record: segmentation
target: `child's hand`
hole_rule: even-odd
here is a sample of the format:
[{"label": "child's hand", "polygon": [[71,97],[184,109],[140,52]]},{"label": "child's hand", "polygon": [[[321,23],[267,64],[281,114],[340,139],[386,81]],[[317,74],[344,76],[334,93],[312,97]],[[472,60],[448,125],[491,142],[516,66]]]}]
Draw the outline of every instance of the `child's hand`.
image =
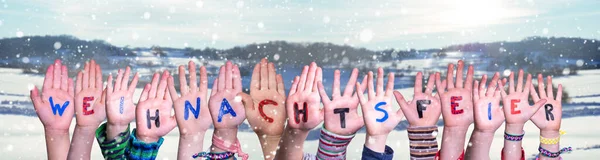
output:
[{"label": "child's hand", "polygon": [[425,92],[423,92],[422,85],[422,81],[423,77],[421,72],[418,72],[416,76],[414,90],[414,95],[413,100],[409,103],[406,101],[401,93],[395,90],[394,93],[396,100],[399,104],[410,125],[414,127],[425,126],[434,126],[436,125],[441,113],[440,100],[439,94],[433,95],[434,84],[435,78],[435,74],[431,74],[428,79],[427,86]]},{"label": "child's hand", "polygon": [[503,107],[507,125],[522,125],[530,119],[539,109],[546,101],[545,99],[539,100],[532,106],[529,105],[528,98],[531,87],[532,86],[531,81],[532,77],[529,73],[525,84],[523,84],[523,78],[524,74],[522,68],[519,72],[517,85],[515,88],[514,79],[514,73],[511,72],[509,79],[509,86],[508,88],[509,92],[508,96],[505,91],[502,83],[500,83],[501,93],[503,100],[504,107]]},{"label": "child's hand", "polygon": [[103,94],[103,90],[102,73],[99,65],[97,65],[95,61],[91,59],[91,62],[85,64],[84,71],[79,71],[76,82],[75,103],[76,120],[78,126],[87,127],[97,127],[101,122],[105,120],[106,116],[105,103],[105,95]]},{"label": "child's hand", "polygon": [[177,120],[179,131],[182,136],[189,135],[197,135],[205,132],[212,124],[212,120],[208,109],[207,96],[207,73],[204,65],[200,69],[200,83],[199,87],[196,73],[196,66],[194,62],[190,61],[188,65],[189,71],[189,86],[185,76],[186,74],[185,68],[183,65],[179,66],[179,81],[181,96],[177,94],[173,77],[169,77],[168,82],[169,92],[173,100],[175,111],[175,116]]},{"label": "child's hand", "polygon": [[233,65],[229,60],[225,65],[226,66],[221,66],[218,79],[215,79],[213,85],[209,102],[209,108],[212,118],[215,129],[235,129],[237,133],[238,126],[244,121],[246,116],[244,106],[241,100],[242,98],[236,95],[242,91],[241,78],[242,78],[239,71],[239,67],[237,65]]},{"label": "child's hand", "polygon": [[41,98],[38,89],[35,85],[31,91],[30,96],[37,114],[45,129],[48,130],[59,130],[68,132],[74,113],[73,101],[74,93],[73,82],[71,78],[68,78],[68,73],[67,66],[63,66],[58,58],[54,63],[48,67],[47,72],[45,76]]},{"label": "child's hand", "polygon": [[375,136],[386,135],[394,129],[401,120],[403,116],[402,110],[393,111],[391,103],[393,91],[394,83],[394,74],[389,72],[388,76],[388,80],[387,87],[384,92],[384,86],[383,82],[384,72],[382,68],[380,67],[377,74],[377,87],[376,92],[373,83],[373,72],[369,72],[367,82],[368,101],[364,96],[364,92],[361,87],[360,83],[355,84],[357,89],[358,87],[357,93],[361,106],[362,111],[367,129],[367,136]]},{"label": "child's hand", "polygon": [[131,67],[127,67],[125,71],[119,69],[116,79],[113,83],[113,75],[109,75],[107,83],[106,98],[106,110],[108,119],[107,136],[110,139],[116,136],[127,128],[130,122],[132,122],[135,117],[135,106],[132,99],[138,80],[138,74],[136,73],[133,78],[133,79],[128,86]]},{"label": "child's hand", "polygon": [[294,81],[291,88],[286,104],[286,108],[288,119],[288,126],[292,129],[298,129],[302,131],[308,131],[314,128],[322,122],[324,117],[323,112],[320,107],[320,98],[317,87],[317,82],[322,80],[322,72],[321,68],[317,66],[316,62],[311,62],[310,67],[304,66],[302,73],[301,78],[295,77]]},{"label": "child's hand", "polygon": [[473,92],[475,121],[475,130],[487,133],[493,133],[501,126],[505,119],[503,111],[499,104],[501,99],[500,90],[497,86],[499,78],[499,74],[497,71],[492,79],[492,80],[486,88],[487,75],[483,75],[481,83],[475,81],[473,88]]},{"label": "child's hand", "polygon": [[246,108],[246,116],[251,126],[259,137],[267,136],[268,137],[279,137],[282,135],[285,124],[286,117],[285,100],[286,100],[284,84],[281,75],[276,74],[276,70],[273,63],[269,63],[266,59],[262,59],[255,67],[252,75],[252,79],[250,89],[250,95],[243,93],[239,93],[243,97],[242,99]]},{"label": "child's hand", "polygon": [[[340,71],[336,70],[334,74],[333,90],[332,95],[333,100],[330,100],[321,81],[318,82],[319,92],[323,102],[325,113],[324,112],[325,120],[325,128],[329,131],[341,135],[350,135],[356,133],[364,124],[363,117],[357,113],[359,102],[357,95],[354,92],[354,85],[356,84],[358,75],[358,69],[354,68],[342,96],[340,92]],[[362,82],[361,89],[366,90],[366,75]]]},{"label": "child's hand", "polygon": [[151,85],[147,83],[143,90],[136,108],[136,136],[141,140],[147,143],[157,142],[161,137],[167,134],[177,125],[175,117],[171,116],[172,104],[171,96],[167,92],[167,80],[170,76],[168,71],[164,71],[161,78],[158,73],[154,73]]},{"label": "child's hand", "polygon": [[542,74],[538,74],[538,83],[539,97],[535,90],[532,83],[530,93],[535,103],[541,100],[539,98],[547,100],[546,101],[542,108],[535,113],[531,119],[536,126],[543,132],[558,132],[561,126],[562,112],[562,86],[560,83],[558,86],[556,98],[554,98],[552,81],[552,77],[548,76],[546,86],[546,91],[544,91],[544,84]]},{"label": "child's hand", "polygon": [[454,64],[449,64],[447,74],[446,80],[442,81],[441,80],[440,74],[436,74],[436,83],[438,94],[441,94],[440,98],[442,103],[442,113],[445,127],[462,127],[466,128],[473,123],[473,106],[472,95],[473,71],[473,66],[469,66],[466,81],[463,85],[463,77],[464,63],[461,59],[458,63],[458,67],[456,77],[456,84],[454,81]]}]

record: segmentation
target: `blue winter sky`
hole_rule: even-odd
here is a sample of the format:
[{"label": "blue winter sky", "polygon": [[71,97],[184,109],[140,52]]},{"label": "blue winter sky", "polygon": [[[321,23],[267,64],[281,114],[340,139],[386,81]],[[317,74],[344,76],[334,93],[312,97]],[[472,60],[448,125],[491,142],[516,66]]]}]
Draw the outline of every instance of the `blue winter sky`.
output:
[{"label": "blue winter sky", "polygon": [[283,40],[297,42],[328,42],[372,49],[399,48],[437,48],[460,43],[502,41],[517,41],[529,36],[558,36],[591,38],[598,39],[600,35],[600,1],[594,0],[427,0],[353,1],[339,0],[326,2],[305,0],[289,1],[262,0],[226,1],[166,0],[0,0],[0,38],[39,35],[54,35],[69,34],[85,40],[102,39],[118,46],[147,47],[154,45],[183,48],[187,47],[202,48],[206,47],[225,48],[252,43],[259,43],[275,40]]}]

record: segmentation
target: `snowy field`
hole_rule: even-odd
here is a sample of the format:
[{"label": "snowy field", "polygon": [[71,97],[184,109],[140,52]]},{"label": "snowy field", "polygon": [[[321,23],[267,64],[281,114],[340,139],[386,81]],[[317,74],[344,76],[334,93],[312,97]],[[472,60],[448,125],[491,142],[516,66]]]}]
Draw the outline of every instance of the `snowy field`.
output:
[{"label": "snowy field", "polygon": [[[36,117],[30,117],[14,115],[0,115],[0,154],[4,157],[1,159],[46,159],[45,142],[43,132],[43,127]],[[577,148],[600,144],[600,128],[581,124],[600,121],[600,116],[594,117],[581,117],[566,119],[563,121],[562,128],[568,133],[561,138],[561,144],[564,146],[571,146]],[[388,137],[387,144],[395,150],[395,159],[403,159],[408,158],[408,146],[407,133],[404,131],[393,131]],[[251,159],[258,159],[262,154],[259,145],[259,141],[254,133],[246,132],[240,132],[238,136],[243,146],[243,150],[251,155]],[[158,155],[158,159],[176,159],[176,155],[178,144],[178,130],[174,129],[171,133],[167,135]],[[537,152],[539,130],[531,123],[527,123],[525,129],[526,135],[523,141],[525,152],[528,157]],[[365,139],[365,133],[357,134],[351,143],[348,150],[348,159],[360,159],[363,144]],[[572,153],[562,155],[566,159],[581,159],[600,156],[600,152],[597,150],[576,150]],[[499,159],[500,150],[503,148],[502,128],[497,132],[492,145],[491,154],[492,159]],[[305,152],[316,153],[318,141],[309,141],[304,144]],[[92,155],[92,159],[102,159],[98,145],[95,140]],[[212,130],[209,130],[206,134],[204,141],[204,148],[209,147]],[[72,122],[71,132],[74,127],[75,121]],[[438,141],[441,142],[441,134],[439,134]],[[443,128],[439,127],[440,133]],[[132,122],[132,127],[136,125]]]}]

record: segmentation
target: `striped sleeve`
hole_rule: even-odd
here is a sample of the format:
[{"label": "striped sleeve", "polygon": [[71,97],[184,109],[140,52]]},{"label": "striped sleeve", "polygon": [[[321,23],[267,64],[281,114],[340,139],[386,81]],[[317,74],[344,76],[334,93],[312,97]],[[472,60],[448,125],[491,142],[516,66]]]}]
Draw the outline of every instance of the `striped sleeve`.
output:
[{"label": "striped sleeve", "polygon": [[346,135],[339,135],[329,131],[322,127],[319,141],[319,145],[316,158],[320,160],[327,159],[346,159],[346,153],[347,147],[353,138],[355,134],[344,136]]},{"label": "striped sleeve", "polygon": [[130,136],[131,138],[130,146],[131,146],[129,150],[128,159],[133,160],[155,160],[157,156],[158,152],[158,151],[164,140],[165,139],[161,137],[157,142],[149,143],[144,142],[140,140],[136,137],[136,131],[134,128],[133,131]]},{"label": "striped sleeve", "polygon": [[105,159],[109,160],[116,159],[125,159],[129,148],[129,141],[130,139],[129,124],[126,130],[120,133],[119,133],[117,137],[114,137],[114,139],[110,141],[107,140],[106,129],[106,123],[103,123],[96,131],[96,138],[101,149],[102,155],[103,155]]}]

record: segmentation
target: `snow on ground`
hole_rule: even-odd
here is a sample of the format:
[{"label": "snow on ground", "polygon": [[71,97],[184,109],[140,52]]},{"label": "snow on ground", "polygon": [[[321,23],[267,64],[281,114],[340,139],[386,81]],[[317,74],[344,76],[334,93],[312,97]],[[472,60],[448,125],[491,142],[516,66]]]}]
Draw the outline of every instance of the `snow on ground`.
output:
[{"label": "snow on ground", "polygon": [[[0,155],[3,155],[3,159],[45,159],[46,155],[45,142],[42,123],[35,117],[31,117],[14,115],[0,115]],[[568,133],[561,138],[561,146],[572,146],[573,148],[586,147],[600,144],[600,128],[596,127],[590,127],[582,124],[600,121],[600,116],[593,117],[581,117],[566,119],[562,121],[562,128]],[[396,159],[401,159],[408,158],[408,144],[406,131],[393,131],[388,137],[387,144],[394,149]],[[259,142],[256,135],[250,132],[239,132],[238,136],[245,152],[249,153],[252,159],[259,159],[258,157],[262,155]],[[175,159],[178,146],[178,130],[177,128],[167,135],[158,155],[158,159]],[[523,147],[528,158],[533,154],[537,153],[539,130],[531,123],[527,123],[525,127],[525,138],[523,141]],[[360,133],[355,136],[348,149],[348,159],[360,159],[363,145],[365,141],[365,133]],[[499,159],[499,155],[503,145],[502,131],[504,127],[501,127],[496,133],[491,149],[491,155],[492,159]],[[584,151],[582,150],[576,150],[572,153],[562,155],[566,159],[581,159],[600,156],[598,149]],[[306,141],[304,147],[304,151],[315,153],[318,145],[318,141]],[[92,159],[102,159],[97,142],[93,141]],[[209,130],[204,137],[204,148],[208,148],[211,142],[212,130]],[[441,140],[443,127],[439,127],[438,142],[441,143]],[[72,132],[76,121],[72,121],[71,132]],[[470,136],[470,130],[467,139],[467,144]],[[132,123],[133,129],[136,123]]]}]

